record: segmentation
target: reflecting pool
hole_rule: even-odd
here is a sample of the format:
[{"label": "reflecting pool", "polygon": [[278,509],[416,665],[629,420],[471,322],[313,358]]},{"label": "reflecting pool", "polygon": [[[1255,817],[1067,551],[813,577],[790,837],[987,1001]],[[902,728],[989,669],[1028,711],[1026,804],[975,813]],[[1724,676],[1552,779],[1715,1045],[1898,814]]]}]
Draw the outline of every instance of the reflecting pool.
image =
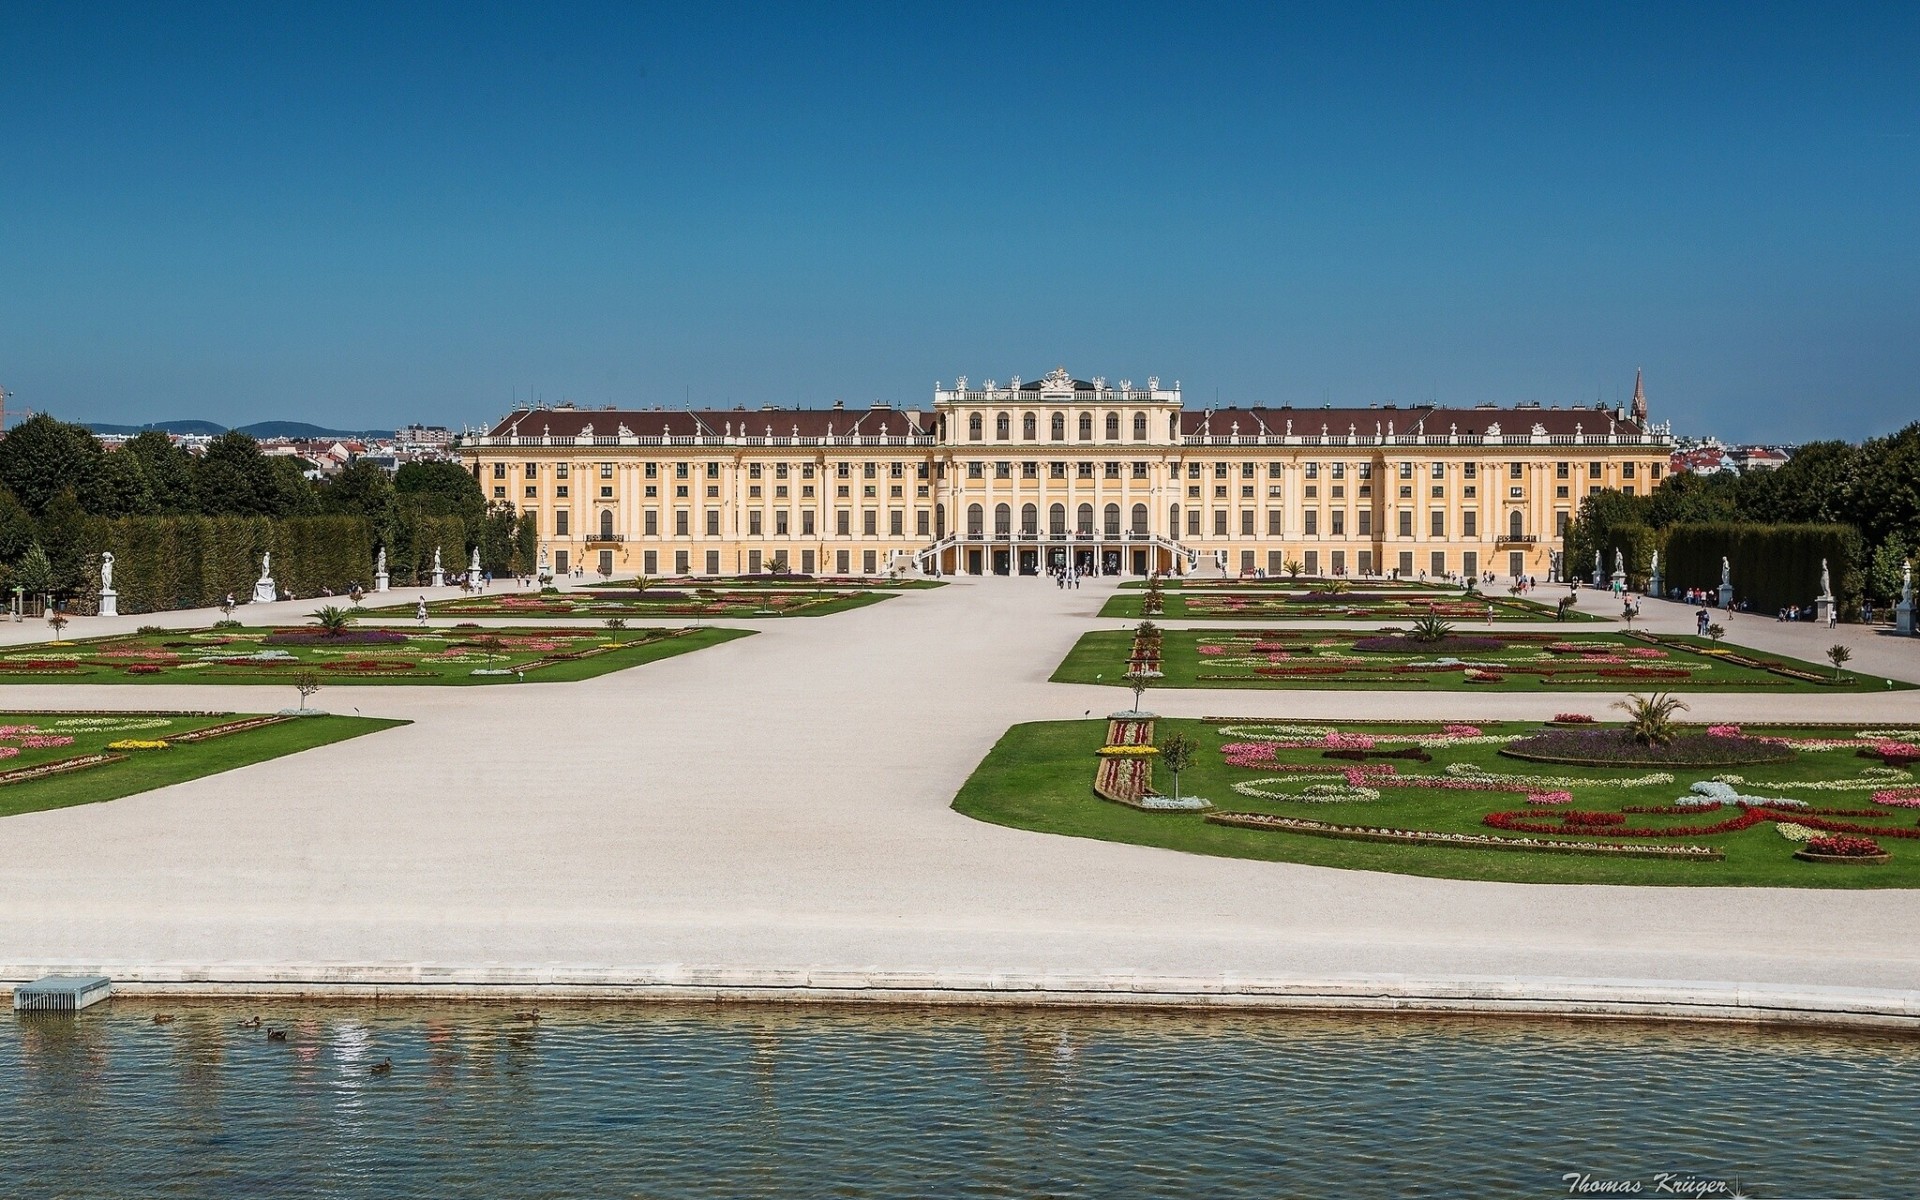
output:
[{"label": "reflecting pool", "polygon": [[11,1017],[0,1024],[0,1190],[9,1195],[184,1197],[273,1195],[506,1197],[951,1196],[1016,1197],[1568,1196],[1585,1183],[1637,1181],[1653,1196],[1661,1173],[1738,1185],[1753,1197],[1908,1197],[1920,1181],[1920,1039],[1671,1025],[1416,1017],[783,1007],[543,1006],[535,1020],[509,1006],[118,999],[75,1017]]}]

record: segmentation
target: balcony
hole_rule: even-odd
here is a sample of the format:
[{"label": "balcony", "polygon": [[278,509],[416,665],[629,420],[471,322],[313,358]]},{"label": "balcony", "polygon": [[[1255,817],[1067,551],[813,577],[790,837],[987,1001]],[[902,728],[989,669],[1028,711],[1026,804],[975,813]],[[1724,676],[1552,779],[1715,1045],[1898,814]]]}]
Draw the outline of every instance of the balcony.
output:
[{"label": "balcony", "polygon": [[1536,535],[1516,535],[1509,533],[1496,536],[1495,545],[1523,545],[1530,546],[1536,544],[1539,540]]},{"label": "balcony", "polygon": [[609,545],[622,543],[625,539],[623,535],[615,533],[588,533],[581,536],[588,546],[599,544]]}]

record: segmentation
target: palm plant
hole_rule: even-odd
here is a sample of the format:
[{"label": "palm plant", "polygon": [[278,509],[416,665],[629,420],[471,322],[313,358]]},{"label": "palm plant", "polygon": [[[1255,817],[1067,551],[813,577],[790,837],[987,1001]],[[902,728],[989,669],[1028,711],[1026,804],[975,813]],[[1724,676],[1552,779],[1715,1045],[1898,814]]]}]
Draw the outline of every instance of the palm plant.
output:
[{"label": "palm plant", "polygon": [[1290,578],[1296,579],[1300,576],[1304,569],[1302,562],[1297,559],[1289,559],[1283,564],[1285,570]]},{"label": "palm plant", "polygon": [[1634,741],[1649,747],[1663,746],[1669,743],[1678,732],[1677,712],[1688,711],[1688,705],[1670,693],[1658,692],[1648,696],[1635,694],[1614,703],[1612,707],[1627,713],[1626,729]]},{"label": "palm plant", "polygon": [[343,636],[351,625],[357,620],[357,615],[337,605],[326,605],[313,612],[313,623],[319,626],[323,636],[329,638],[338,638]]},{"label": "palm plant", "polygon": [[1827,658],[1833,664],[1835,681],[1839,679],[1842,667],[1851,659],[1851,652],[1849,647],[1843,644],[1835,644],[1827,650]]},{"label": "palm plant", "polygon": [[1721,639],[1725,636],[1726,630],[1723,625],[1716,623],[1708,624],[1706,633],[1712,644],[1716,647]]},{"label": "palm plant", "polygon": [[1413,622],[1408,634],[1408,640],[1424,644],[1436,644],[1444,641],[1454,634],[1454,625],[1435,614],[1428,614],[1418,618]]}]

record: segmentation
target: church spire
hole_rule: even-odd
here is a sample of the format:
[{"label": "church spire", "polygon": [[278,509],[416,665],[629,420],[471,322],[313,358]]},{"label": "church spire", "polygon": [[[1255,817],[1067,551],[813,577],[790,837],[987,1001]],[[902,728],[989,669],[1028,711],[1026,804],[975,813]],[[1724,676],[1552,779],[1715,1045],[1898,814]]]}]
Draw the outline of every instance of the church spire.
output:
[{"label": "church spire", "polygon": [[1636,383],[1631,405],[1631,416],[1636,423],[1645,426],[1648,416],[1646,398],[1645,399],[1641,370],[1636,367]]}]

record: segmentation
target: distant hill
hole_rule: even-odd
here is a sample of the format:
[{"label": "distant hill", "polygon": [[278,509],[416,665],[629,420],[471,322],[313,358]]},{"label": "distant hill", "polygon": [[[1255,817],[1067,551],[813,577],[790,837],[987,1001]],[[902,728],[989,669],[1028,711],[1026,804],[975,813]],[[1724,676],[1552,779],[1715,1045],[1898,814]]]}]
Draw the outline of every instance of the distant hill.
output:
[{"label": "distant hill", "polygon": [[[276,438],[309,439],[388,438],[394,435],[392,430],[336,430],[298,421],[265,421],[237,427],[236,431],[261,439]],[[215,436],[228,431],[228,427],[215,423],[198,420],[171,420],[138,425],[130,425],[95,422],[86,423],[88,428],[99,434],[131,436],[153,429],[179,435]]]}]

